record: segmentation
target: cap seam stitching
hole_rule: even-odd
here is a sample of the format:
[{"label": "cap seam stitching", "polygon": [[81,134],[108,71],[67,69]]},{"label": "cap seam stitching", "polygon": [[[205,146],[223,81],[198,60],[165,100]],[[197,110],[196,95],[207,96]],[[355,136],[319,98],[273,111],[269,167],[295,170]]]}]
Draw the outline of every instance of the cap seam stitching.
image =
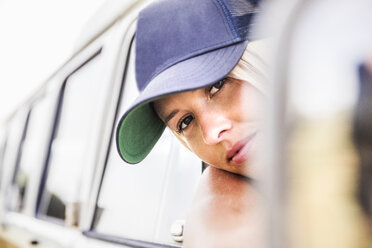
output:
[{"label": "cap seam stitching", "polygon": [[216,7],[223,21],[226,31],[231,34],[234,38],[234,39],[239,38],[239,37],[232,26],[228,17],[226,17],[227,13],[225,12],[223,8],[219,2],[221,0],[216,0],[212,2]]},{"label": "cap seam stitching", "polygon": [[227,8],[222,2],[221,0],[217,0],[217,1],[222,9],[222,11],[223,11],[225,15],[222,17],[226,16],[224,17],[227,17],[222,19],[226,19],[228,24],[230,28],[230,32],[231,30],[232,32],[235,37],[235,38],[239,38],[239,36],[235,30],[235,28],[234,24],[233,24],[229,14],[230,14]]}]

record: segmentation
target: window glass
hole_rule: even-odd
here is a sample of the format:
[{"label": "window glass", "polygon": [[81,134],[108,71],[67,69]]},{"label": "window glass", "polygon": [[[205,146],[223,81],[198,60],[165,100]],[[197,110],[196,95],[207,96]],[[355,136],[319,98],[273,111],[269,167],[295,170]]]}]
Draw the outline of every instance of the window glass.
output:
[{"label": "window glass", "polygon": [[[95,231],[107,235],[166,244],[177,244],[172,238],[170,231],[171,225],[178,220],[184,220],[196,187],[196,183],[201,174],[201,162],[198,158],[182,147],[170,131],[166,130],[153,150],[145,160],[135,165],[130,165],[121,160],[116,149],[114,133],[112,139],[106,167],[96,208],[94,227]],[[119,115],[123,113],[138,94],[134,76],[134,49],[131,49],[131,53],[125,79],[119,111]]]},{"label": "window glass", "polygon": [[19,163],[14,173],[14,180],[12,183],[13,191],[15,195],[12,204],[11,208],[16,211],[20,211],[23,209],[25,201],[25,197],[30,181],[35,175],[35,173],[40,173],[39,169],[44,160],[41,156],[45,156],[45,151],[40,150],[45,148],[45,141],[51,138],[45,133],[48,129],[48,119],[51,103],[47,98],[41,98],[34,102],[30,113],[26,133],[22,145],[22,149],[20,155]]},{"label": "window glass", "polygon": [[[3,175],[3,170],[4,158],[6,150],[7,144],[7,138],[5,135],[1,138],[3,138],[0,148],[0,182]],[[1,188],[1,182],[0,184],[0,190]]]},{"label": "window glass", "polygon": [[92,138],[97,135],[96,131],[99,124],[99,112],[104,105],[105,85],[102,79],[103,62],[101,54],[99,52],[67,78],[64,89],[60,112],[58,119],[57,128],[51,147],[47,177],[42,196],[38,213],[42,216],[52,217],[58,220],[65,220],[65,211],[71,208],[76,210],[81,202],[80,190],[81,188],[82,176],[87,165],[87,155],[92,144]]},{"label": "window glass", "polygon": [[8,125],[7,147],[5,152],[3,162],[1,183],[2,187],[5,191],[5,203],[7,208],[11,208],[13,203],[17,197],[17,193],[13,192],[13,187],[12,189],[11,184],[14,180],[14,172],[18,166],[24,137],[27,120],[27,118],[29,111],[27,108],[25,108],[18,111],[12,118]]}]

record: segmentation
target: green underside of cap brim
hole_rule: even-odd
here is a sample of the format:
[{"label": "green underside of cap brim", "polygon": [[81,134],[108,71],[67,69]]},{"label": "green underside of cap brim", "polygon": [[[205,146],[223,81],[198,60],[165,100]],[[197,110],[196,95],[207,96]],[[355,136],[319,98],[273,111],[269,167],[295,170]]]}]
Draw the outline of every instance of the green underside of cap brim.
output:
[{"label": "green underside of cap brim", "polygon": [[161,121],[151,107],[149,103],[145,103],[133,109],[119,124],[118,137],[117,135],[118,149],[120,154],[125,161],[132,164],[138,163],[144,159],[150,152],[161,136],[165,128],[165,124]]}]

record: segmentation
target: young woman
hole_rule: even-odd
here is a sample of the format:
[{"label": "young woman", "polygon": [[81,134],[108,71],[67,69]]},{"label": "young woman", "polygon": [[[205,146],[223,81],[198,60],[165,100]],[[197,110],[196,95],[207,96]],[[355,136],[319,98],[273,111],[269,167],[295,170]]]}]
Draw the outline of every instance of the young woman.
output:
[{"label": "young woman", "polygon": [[248,241],[257,248],[257,230],[261,230],[255,220],[259,219],[258,197],[248,178],[257,178],[259,173],[253,161],[260,138],[264,97],[263,76],[265,67],[260,55],[260,49],[263,41],[253,39],[250,34],[258,8],[258,0],[165,0],[155,2],[141,12],[138,19],[136,38],[136,78],[140,94],[132,106],[122,117],[117,128],[117,147],[120,155],[127,163],[137,163],[144,159],[158,140],[167,125],[181,142],[210,166],[203,174],[191,213],[187,220],[185,235],[185,247],[240,247]]},{"label": "young woman", "polygon": [[261,118],[263,103],[263,64],[259,51],[262,41],[252,41],[249,34],[258,6],[257,1],[235,0],[168,0],[155,2],[140,13],[138,20],[136,39],[136,77],[140,95],[129,110],[123,115],[117,130],[117,145],[119,153],[124,160],[130,163],[138,163],[149,153],[161,135],[166,125],[171,129],[181,142],[204,161],[214,167],[249,177],[257,177],[257,170],[251,161],[260,136]]},{"label": "young woman", "polygon": [[249,44],[238,64],[226,77],[211,85],[198,89],[167,96],[153,102],[154,110],[160,118],[183,144],[203,160],[214,167],[245,176],[256,178],[258,173],[252,160],[257,152],[256,148],[260,135],[264,102],[264,97],[262,89],[262,72],[257,67],[262,65],[262,61],[258,61],[257,47],[262,41],[254,41]]}]

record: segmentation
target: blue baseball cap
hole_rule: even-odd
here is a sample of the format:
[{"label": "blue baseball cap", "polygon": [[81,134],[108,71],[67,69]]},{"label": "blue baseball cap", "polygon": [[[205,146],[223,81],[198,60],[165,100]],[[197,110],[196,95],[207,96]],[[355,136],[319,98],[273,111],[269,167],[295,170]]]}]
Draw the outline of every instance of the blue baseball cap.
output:
[{"label": "blue baseball cap", "polygon": [[252,28],[254,15],[258,12],[258,0],[163,0],[152,3],[139,14],[136,35],[136,79],[140,94],[131,106],[120,119],[116,132],[116,142],[118,151],[122,159],[128,163],[134,164],[143,160],[152,149],[165,129],[165,125],[152,108],[151,102],[164,96],[205,87],[221,80],[232,70],[239,61],[249,41]]}]

